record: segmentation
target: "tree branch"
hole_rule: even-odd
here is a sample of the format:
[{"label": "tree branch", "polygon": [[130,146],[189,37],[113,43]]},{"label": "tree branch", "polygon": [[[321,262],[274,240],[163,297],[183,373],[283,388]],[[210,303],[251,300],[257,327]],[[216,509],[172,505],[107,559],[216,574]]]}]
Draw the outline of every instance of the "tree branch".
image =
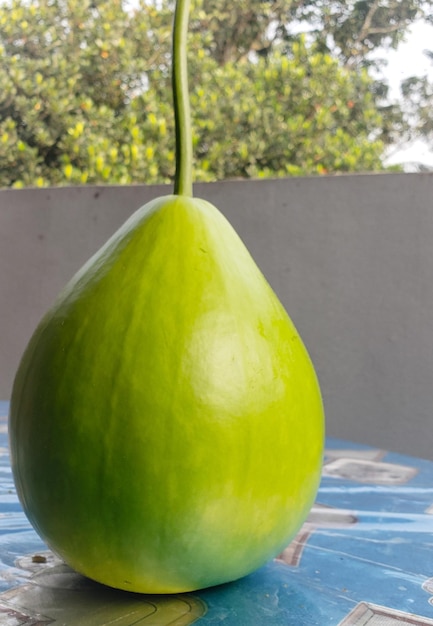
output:
[{"label": "tree branch", "polygon": [[380,0],[375,0],[371,6],[367,14],[363,24],[359,33],[357,37],[354,42],[354,46],[361,44],[366,37],[371,33],[371,29],[372,23],[374,16],[379,8]]}]

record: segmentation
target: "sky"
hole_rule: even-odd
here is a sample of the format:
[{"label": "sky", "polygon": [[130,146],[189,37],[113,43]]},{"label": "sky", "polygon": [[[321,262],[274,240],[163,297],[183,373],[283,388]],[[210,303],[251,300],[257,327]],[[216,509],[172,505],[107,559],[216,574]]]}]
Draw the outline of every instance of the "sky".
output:
[{"label": "sky", "polygon": [[[433,62],[423,54],[423,50],[433,50],[433,26],[420,22],[414,24],[405,42],[401,43],[397,50],[389,53],[387,67],[385,71],[390,84],[393,97],[398,98],[398,86],[401,80],[409,76],[429,74],[433,80]],[[387,160],[388,164],[403,163],[421,163],[433,167],[433,150],[421,141],[417,141],[401,150],[392,151]]]}]

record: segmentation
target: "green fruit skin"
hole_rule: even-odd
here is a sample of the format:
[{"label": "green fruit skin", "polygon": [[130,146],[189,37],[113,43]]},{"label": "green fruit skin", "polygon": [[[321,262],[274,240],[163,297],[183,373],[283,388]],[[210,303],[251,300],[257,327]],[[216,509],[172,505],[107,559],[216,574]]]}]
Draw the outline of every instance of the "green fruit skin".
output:
[{"label": "green fruit skin", "polygon": [[10,411],[10,441],[12,466],[18,494],[29,520],[46,543],[75,570],[106,585],[131,591],[158,594],[190,591],[231,581],[250,573],[283,550],[304,521],[315,498],[321,472],[324,420],[320,391],[312,364],[294,325],[232,227],[217,209],[204,200],[166,195],[142,207],[73,278],[37,328],[25,352],[15,378]]}]

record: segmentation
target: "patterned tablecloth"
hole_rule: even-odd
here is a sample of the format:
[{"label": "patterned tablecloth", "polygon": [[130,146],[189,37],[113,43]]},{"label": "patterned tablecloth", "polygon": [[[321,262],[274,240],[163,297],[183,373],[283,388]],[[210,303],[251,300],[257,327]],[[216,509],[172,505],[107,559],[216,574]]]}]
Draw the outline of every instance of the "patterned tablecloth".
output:
[{"label": "patterned tablecloth", "polygon": [[337,440],[328,439],[322,481],[316,503],[308,519],[294,540],[278,558],[248,577],[233,583],[191,594],[159,597],[118,592],[96,584],[76,574],[49,552],[28,523],[16,497],[9,463],[7,443],[7,403],[0,401],[0,626],[44,626],[50,624],[66,626],[185,626],[189,624],[239,626],[433,626],[433,463]]}]

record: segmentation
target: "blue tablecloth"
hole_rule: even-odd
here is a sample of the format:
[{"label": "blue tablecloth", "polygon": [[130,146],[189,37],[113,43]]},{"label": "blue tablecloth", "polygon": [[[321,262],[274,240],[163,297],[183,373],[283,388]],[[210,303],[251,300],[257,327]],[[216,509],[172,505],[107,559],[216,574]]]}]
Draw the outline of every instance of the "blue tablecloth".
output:
[{"label": "blue tablecloth", "polygon": [[26,520],[16,496],[9,463],[7,443],[7,403],[0,401],[0,626],[44,626],[48,624],[74,626],[182,626],[187,624],[238,626],[433,626],[433,462],[331,439],[327,440],[323,477],[315,506],[296,538],[279,557],[251,575],[237,582],[191,594],[159,597],[118,592],[96,584],[74,573],[47,549]]}]

